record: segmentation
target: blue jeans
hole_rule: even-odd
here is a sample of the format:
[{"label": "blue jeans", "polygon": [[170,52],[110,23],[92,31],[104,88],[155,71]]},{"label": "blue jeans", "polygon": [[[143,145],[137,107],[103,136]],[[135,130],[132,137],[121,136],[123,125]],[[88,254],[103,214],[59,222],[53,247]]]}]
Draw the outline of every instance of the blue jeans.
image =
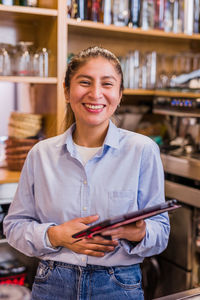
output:
[{"label": "blue jeans", "polygon": [[49,261],[40,261],[33,286],[31,300],[90,300],[119,300],[117,299],[123,300],[127,299],[140,300],[144,299],[141,281],[141,274],[140,265],[136,265],[116,267],[107,267],[91,265],[84,267],[59,262]]}]

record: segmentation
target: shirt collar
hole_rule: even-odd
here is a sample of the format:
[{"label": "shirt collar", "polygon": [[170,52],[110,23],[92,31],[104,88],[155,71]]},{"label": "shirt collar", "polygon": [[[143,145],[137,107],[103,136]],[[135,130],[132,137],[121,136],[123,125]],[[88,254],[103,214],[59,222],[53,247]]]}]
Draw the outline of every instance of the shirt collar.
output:
[{"label": "shirt collar", "polygon": [[[119,128],[117,128],[115,124],[110,120],[109,122],[109,126],[104,142],[103,146],[105,145],[110,147],[113,148],[119,148],[119,138],[120,140],[119,133]],[[70,152],[73,151],[74,151],[74,145],[72,135],[76,125],[74,122],[68,130],[64,133],[63,138],[57,146],[64,146],[62,145],[66,144],[67,148]]]},{"label": "shirt collar", "polygon": [[119,148],[119,138],[120,140],[119,133],[119,128],[117,128],[115,124],[110,120],[109,122],[109,126],[107,134],[104,141],[104,145],[106,145],[113,148]]}]

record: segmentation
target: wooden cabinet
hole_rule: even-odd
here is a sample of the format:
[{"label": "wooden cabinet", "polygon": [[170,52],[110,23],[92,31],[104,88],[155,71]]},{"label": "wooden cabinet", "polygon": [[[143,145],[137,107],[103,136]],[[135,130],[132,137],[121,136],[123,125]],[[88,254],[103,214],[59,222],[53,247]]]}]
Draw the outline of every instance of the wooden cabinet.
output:
[{"label": "wooden cabinet", "polygon": [[[29,7],[0,5],[0,42],[2,43],[15,44],[20,41],[32,41],[36,48],[43,47],[47,48],[50,52],[49,59],[49,77],[17,76],[0,76],[0,81],[4,81],[20,83],[30,83],[32,90],[32,101],[34,101],[34,113],[42,113],[45,117],[45,130],[46,136],[51,136],[60,132],[63,119],[64,119],[65,104],[62,84],[66,66],[66,28],[65,24],[66,12],[65,1],[60,0],[58,1],[54,0],[46,1],[40,0],[38,8]],[[1,94],[1,104],[5,100]]]}]

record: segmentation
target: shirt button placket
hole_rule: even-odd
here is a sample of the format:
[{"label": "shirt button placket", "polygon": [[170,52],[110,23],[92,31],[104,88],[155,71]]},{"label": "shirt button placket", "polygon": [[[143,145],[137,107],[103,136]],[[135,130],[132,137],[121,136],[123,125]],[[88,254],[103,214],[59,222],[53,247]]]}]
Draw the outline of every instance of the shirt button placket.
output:
[{"label": "shirt button placket", "polygon": [[82,193],[81,206],[81,214],[83,217],[88,216],[88,183],[86,179],[84,179],[83,182],[83,189]]}]

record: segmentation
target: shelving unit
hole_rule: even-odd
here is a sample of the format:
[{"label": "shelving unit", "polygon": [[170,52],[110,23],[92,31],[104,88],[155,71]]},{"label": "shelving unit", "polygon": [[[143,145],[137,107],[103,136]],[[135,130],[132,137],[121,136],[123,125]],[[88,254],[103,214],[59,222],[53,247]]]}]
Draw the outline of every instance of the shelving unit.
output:
[{"label": "shelving unit", "polygon": [[[47,137],[60,133],[62,121],[64,117],[63,113],[65,104],[62,83],[66,66],[66,45],[67,41],[66,36],[66,27],[62,25],[65,23],[65,11],[66,9],[64,1],[60,0],[58,1],[52,0],[48,1],[42,0],[39,7],[33,8],[35,7],[12,6],[0,5],[0,26],[1,30],[0,37],[0,42],[14,44],[19,41],[32,41],[37,48],[42,47],[46,47],[50,51],[49,77],[45,78],[38,77],[0,76],[0,81],[3,81],[19,83],[29,83],[34,85],[36,100],[35,113],[40,113],[45,114],[46,122],[45,132]],[[53,118],[54,122],[53,126],[48,126]]]},{"label": "shelving unit", "polygon": [[[55,135],[61,132],[65,109],[65,102],[63,89],[62,85],[66,67],[66,62],[67,52],[66,48],[67,42],[65,21],[66,23],[66,3],[62,0],[39,0],[40,7],[35,8],[33,7],[11,6],[0,5],[0,43],[15,44],[20,41],[32,41],[37,48],[45,47],[50,51],[49,77],[42,77],[0,76],[0,82],[9,82],[18,84],[23,83],[30,84],[34,97],[34,109],[33,113],[43,114],[45,121],[45,133],[47,137]],[[0,205],[8,205],[12,201],[11,197],[6,197],[7,187],[9,192],[9,186],[17,184],[20,176],[20,172],[15,172],[9,171],[4,168],[0,168],[0,188],[1,194]],[[31,284],[37,264],[37,260],[28,258],[7,245],[6,239],[0,239],[0,256],[9,249],[13,254],[29,268],[29,280]],[[6,99],[0,94],[1,106]],[[4,194],[4,187],[6,187],[6,191]]]}]

